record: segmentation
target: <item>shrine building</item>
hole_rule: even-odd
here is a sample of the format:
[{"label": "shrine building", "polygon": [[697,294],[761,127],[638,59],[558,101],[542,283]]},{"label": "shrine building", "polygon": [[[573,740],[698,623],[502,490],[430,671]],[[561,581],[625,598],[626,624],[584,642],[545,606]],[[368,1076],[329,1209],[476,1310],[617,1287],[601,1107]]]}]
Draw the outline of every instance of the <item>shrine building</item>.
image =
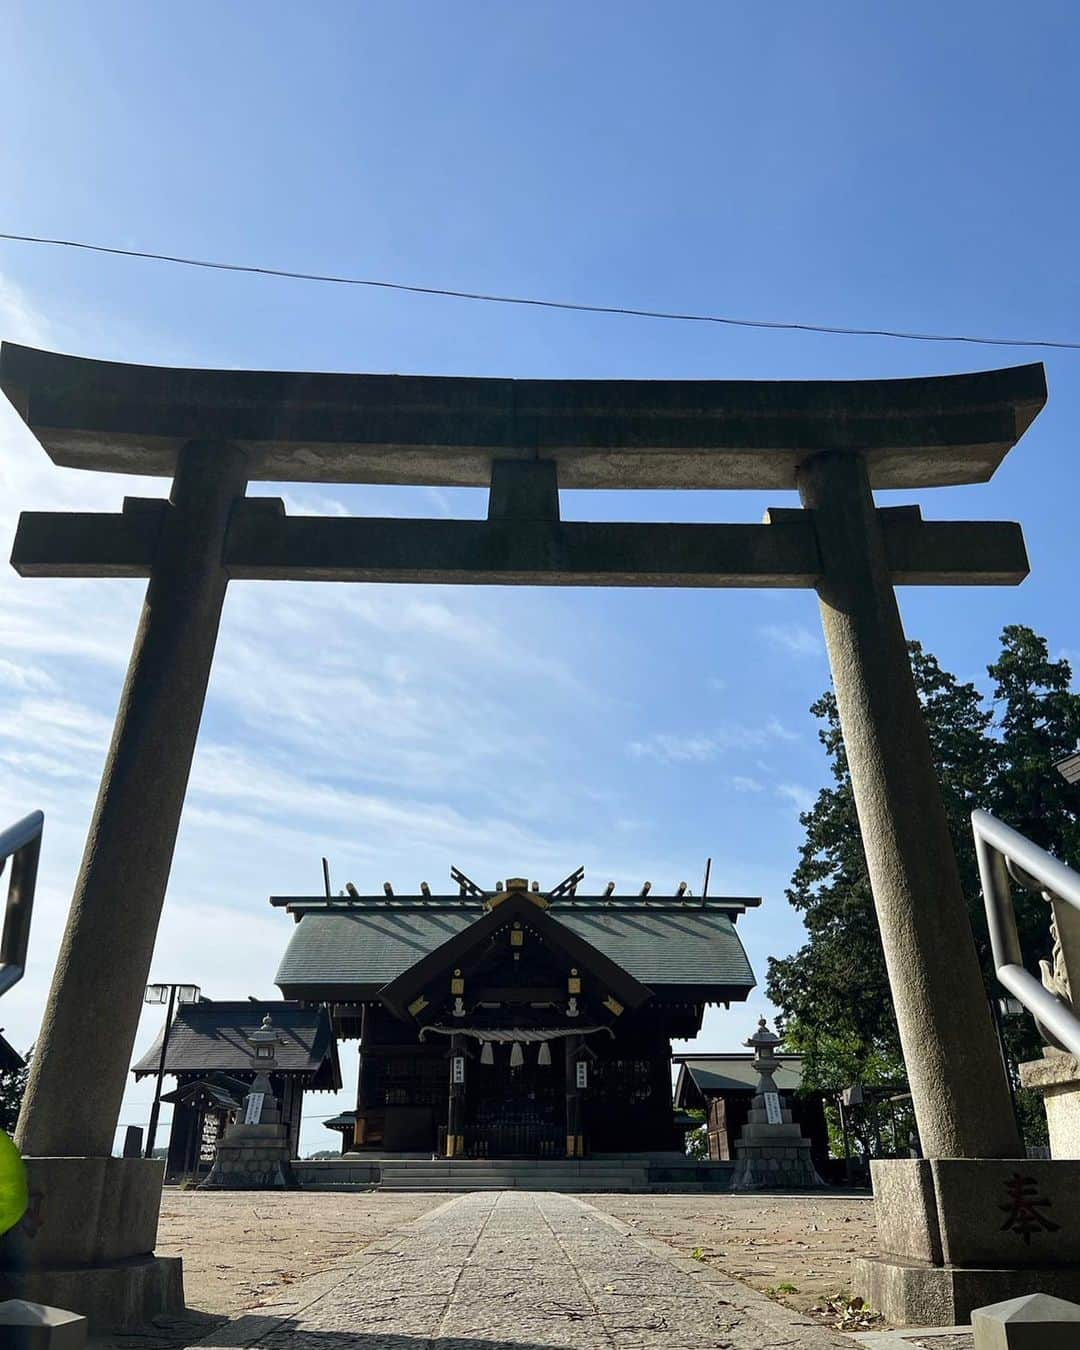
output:
[{"label": "shrine building", "polygon": [[162,1032],[131,1069],[137,1081],[163,1073],[176,1079],[176,1087],[160,1099],[173,1107],[166,1162],[167,1180],[205,1176],[213,1162],[216,1143],[228,1124],[242,1114],[244,1100],[260,1068],[254,1056],[254,1035],[269,1017],[275,1039],[275,1054],[269,1081],[278,1102],[292,1153],[298,1155],[304,1094],[308,1092],[336,1092],[342,1086],[336,1041],[327,1009],[286,1002],[264,1002],[256,1000],[201,1000],[178,1006],[162,1056]]},{"label": "shrine building", "polygon": [[735,923],[759,898],[693,898],[682,883],[674,896],[656,897],[646,883],[639,895],[577,895],[581,870],[547,893],[523,879],[511,879],[487,893],[454,869],[458,894],[395,895],[387,882],[383,894],[271,898],[297,923],[275,979],[286,1000],[328,1007],[338,1038],[359,1041],[360,1062],[355,1116],[333,1122],[351,1132],[350,1153],[482,1158],[557,1157],[679,1150],[684,1143],[672,1103],[671,1042],[696,1037],[707,1005],[745,1001],[755,981]]}]

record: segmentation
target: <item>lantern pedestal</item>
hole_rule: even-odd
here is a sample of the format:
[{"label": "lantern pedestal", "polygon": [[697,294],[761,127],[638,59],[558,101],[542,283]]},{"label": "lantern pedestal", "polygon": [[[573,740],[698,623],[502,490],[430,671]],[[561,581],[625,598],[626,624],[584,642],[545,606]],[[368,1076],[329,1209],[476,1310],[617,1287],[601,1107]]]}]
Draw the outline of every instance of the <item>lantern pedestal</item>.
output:
[{"label": "lantern pedestal", "polygon": [[213,1169],[199,1189],[290,1189],[299,1187],[291,1166],[291,1152],[286,1128],[279,1123],[235,1125],[218,1141]]}]

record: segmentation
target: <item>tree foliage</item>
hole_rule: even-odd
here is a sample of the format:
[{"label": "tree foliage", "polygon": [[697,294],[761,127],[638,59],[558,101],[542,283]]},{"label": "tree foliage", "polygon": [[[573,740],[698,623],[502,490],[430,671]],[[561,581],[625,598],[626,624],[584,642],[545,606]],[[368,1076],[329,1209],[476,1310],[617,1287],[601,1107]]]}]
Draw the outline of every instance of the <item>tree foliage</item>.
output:
[{"label": "tree foliage", "polygon": [[708,1159],[708,1127],[705,1113],[702,1109],[690,1108],[685,1112],[699,1123],[692,1129],[687,1131],[685,1138],[685,1152],[688,1157],[700,1160]]},{"label": "tree foliage", "polygon": [[[1046,641],[1026,626],[1008,626],[1002,632],[1000,655],[988,668],[993,690],[989,703],[973,683],[959,681],[916,641],[908,644],[913,672],[928,731],[988,993],[1000,994],[994,987],[970,821],[971,810],[980,805],[1063,859],[1080,866],[1080,823],[1077,794],[1053,769],[1054,762],[1080,744],[1080,696],[1072,690],[1069,661],[1050,659]],[[855,1082],[869,1087],[903,1083],[905,1074],[834,694],[827,692],[810,709],[822,724],[818,734],[829,758],[832,780],[800,820],[806,832],[787,897],[804,918],[808,942],[790,958],[770,960],[766,992],[780,1010],[788,1043],[805,1054],[804,1083],[834,1093]],[[1038,896],[1017,892],[1016,904],[1025,962],[1034,971],[1050,947],[1047,906]],[[1007,1024],[1007,1041],[1012,1062],[1038,1054],[1038,1037],[1029,1018]],[[1021,1102],[1021,1116],[1036,1119],[1030,1102]],[[873,1152],[872,1129],[861,1136],[865,1148]]]},{"label": "tree foliage", "polygon": [[0,1072],[0,1129],[10,1134],[14,1130],[24,1094],[29,1072],[28,1062],[22,1068]]}]

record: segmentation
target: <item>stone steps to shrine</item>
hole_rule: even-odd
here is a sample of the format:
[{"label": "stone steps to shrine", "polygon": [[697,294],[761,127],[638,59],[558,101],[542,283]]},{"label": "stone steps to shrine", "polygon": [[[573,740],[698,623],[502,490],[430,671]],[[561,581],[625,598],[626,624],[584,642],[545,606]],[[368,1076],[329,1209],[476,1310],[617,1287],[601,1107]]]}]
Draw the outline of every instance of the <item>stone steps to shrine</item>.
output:
[{"label": "stone steps to shrine", "polygon": [[709,1163],[663,1154],[654,1156],[604,1157],[576,1160],[554,1159],[432,1159],[419,1156],[362,1160],[355,1155],[332,1160],[298,1161],[293,1164],[298,1179],[305,1188],[345,1190],[376,1189],[459,1193],[477,1190],[527,1190],[567,1192],[637,1192],[692,1193],[727,1191],[730,1187],[733,1163]]},{"label": "stone steps to shrine", "polygon": [[466,1160],[396,1163],[388,1161],[381,1164],[380,1189],[399,1190],[462,1191],[512,1189],[564,1191],[637,1191],[649,1189],[649,1164],[612,1161],[522,1159],[518,1160]]}]

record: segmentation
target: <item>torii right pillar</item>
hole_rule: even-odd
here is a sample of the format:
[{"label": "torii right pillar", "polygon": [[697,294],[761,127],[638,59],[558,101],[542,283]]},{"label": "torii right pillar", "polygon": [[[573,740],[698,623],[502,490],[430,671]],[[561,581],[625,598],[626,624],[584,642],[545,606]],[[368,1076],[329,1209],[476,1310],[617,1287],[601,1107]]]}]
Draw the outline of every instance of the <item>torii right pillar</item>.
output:
[{"label": "torii right pillar", "polygon": [[1080,1292],[1080,1231],[1057,1221],[1080,1204],[1080,1166],[1026,1160],[995,1036],[925,724],[920,710],[865,460],[858,452],[822,452],[802,462],[798,472],[799,497],[813,517],[823,571],[817,589],[847,759],[924,1158],[872,1162],[879,1255],[854,1261],[854,1291],[895,1325],[965,1324],[976,1307],[1036,1290],[1073,1298]]},{"label": "torii right pillar", "polygon": [[986,996],[925,723],[917,697],[904,634],[864,458],[858,452],[826,452],[800,465],[798,480],[802,504],[813,513],[822,569],[818,595],[844,742],[898,1024],[923,1151],[927,1157],[972,1158],[1019,1157],[1022,1150]]}]

